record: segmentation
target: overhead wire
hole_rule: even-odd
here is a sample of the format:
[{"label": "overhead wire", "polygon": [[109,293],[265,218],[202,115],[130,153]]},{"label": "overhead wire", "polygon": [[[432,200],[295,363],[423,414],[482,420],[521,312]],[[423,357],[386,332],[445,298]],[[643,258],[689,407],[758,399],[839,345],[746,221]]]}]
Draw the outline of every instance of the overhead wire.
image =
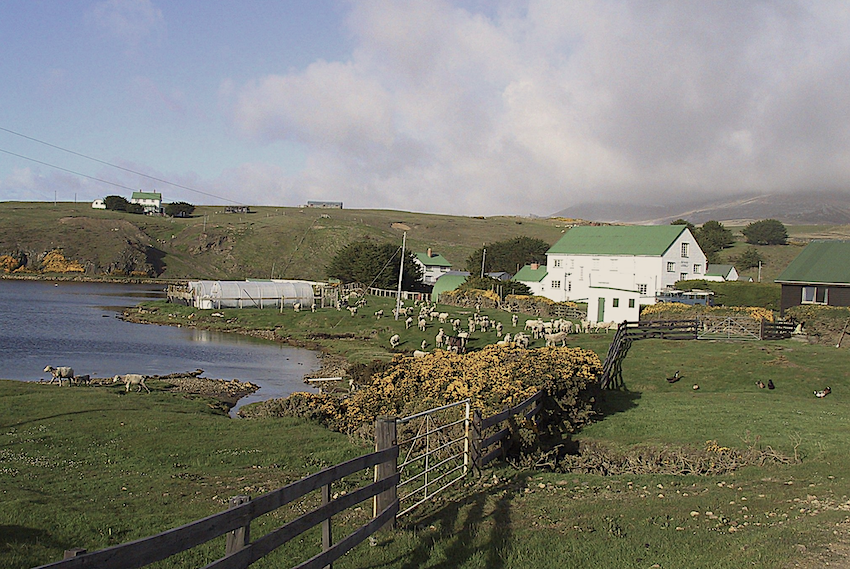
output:
[{"label": "overhead wire", "polygon": [[[192,192],[211,197],[239,205],[243,205],[242,203],[201,190],[166,180],[115,164],[35,138],[13,130],[0,126],[0,130],[19,137],[77,156],[111,167],[155,181]],[[5,150],[0,149],[0,151],[50,167],[65,171],[73,174],[133,191],[135,189],[118,184],[83,174],[45,162],[37,160]]]}]

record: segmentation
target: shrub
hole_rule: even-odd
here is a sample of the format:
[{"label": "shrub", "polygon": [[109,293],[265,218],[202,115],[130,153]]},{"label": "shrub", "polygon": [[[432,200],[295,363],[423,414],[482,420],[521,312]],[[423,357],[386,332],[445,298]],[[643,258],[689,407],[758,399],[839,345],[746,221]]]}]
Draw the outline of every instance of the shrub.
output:
[{"label": "shrub", "polygon": [[772,283],[725,282],[700,280],[678,281],[675,286],[680,290],[705,289],[714,291],[713,301],[714,305],[748,307],[753,306],[765,308],[771,310],[778,310],[781,291],[781,286]]},{"label": "shrub", "polygon": [[42,260],[42,272],[51,273],[84,272],[84,268],[79,262],[66,259],[60,250],[56,249],[46,254]]},{"label": "shrub", "polygon": [[751,223],[742,230],[742,233],[746,238],[747,243],[759,245],[783,245],[787,244],[787,231],[784,225],[779,221],[775,219],[767,219]]}]

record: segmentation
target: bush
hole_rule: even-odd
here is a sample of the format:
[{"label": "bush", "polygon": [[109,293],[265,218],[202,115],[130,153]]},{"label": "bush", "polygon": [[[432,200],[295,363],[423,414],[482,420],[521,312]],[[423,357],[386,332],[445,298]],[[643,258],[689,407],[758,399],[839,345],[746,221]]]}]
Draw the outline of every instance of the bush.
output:
[{"label": "bush", "polygon": [[775,219],[767,219],[751,223],[742,230],[742,234],[746,237],[746,242],[758,245],[783,245],[787,244],[787,231],[784,225],[779,221]]},{"label": "bush", "polygon": [[742,254],[737,257],[736,264],[741,269],[746,269],[750,268],[757,267],[765,260],[763,258],[756,248],[752,247],[748,247]]},{"label": "bush", "polygon": [[169,216],[174,217],[188,217],[195,211],[195,206],[185,202],[175,202],[167,204],[164,208],[164,213]]},{"label": "bush", "polygon": [[679,290],[704,289],[710,290],[715,293],[712,300],[714,305],[720,305],[730,307],[760,307],[771,310],[779,310],[781,286],[773,283],[726,282],[718,281],[690,280],[677,282],[676,286]]}]

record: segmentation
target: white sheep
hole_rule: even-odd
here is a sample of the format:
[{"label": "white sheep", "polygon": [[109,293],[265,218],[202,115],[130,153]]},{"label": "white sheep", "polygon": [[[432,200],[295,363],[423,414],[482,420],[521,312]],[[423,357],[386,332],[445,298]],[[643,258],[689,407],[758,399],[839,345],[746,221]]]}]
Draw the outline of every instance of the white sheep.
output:
[{"label": "white sheep", "polygon": [[412,325],[413,322],[413,318],[410,316],[408,316],[405,321],[405,327],[406,329],[410,329]]},{"label": "white sheep", "polygon": [[438,314],[438,319],[440,323],[447,323],[447,321],[449,317],[449,313],[443,312],[442,312]]},{"label": "white sheep", "polygon": [[428,353],[427,351],[416,350],[412,353],[414,358],[419,358],[424,357],[429,354]]},{"label": "white sheep", "polygon": [[515,327],[517,326],[518,320],[518,315],[514,314],[511,317],[512,326]]},{"label": "white sheep", "polygon": [[138,387],[137,391],[140,392],[143,387],[149,394],[150,391],[145,384],[145,376],[140,374],[126,374],[124,375],[115,375],[113,379],[113,383],[117,383],[120,382],[125,383],[126,388],[126,392],[129,392],[131,385],[137,385]]},{"label": "white sheep", "polygon": [[379,310],[374,313],[374,314],[377,320],[382,318],[384,314],[383,310]]},{"label": "white sheep", "polygon": [[427,322],[425,318],[420,317],[418,320],[418,329],[423,332],[426,331],[427,326]]},{"label": "white sheep", "polygon": [[358,307],[356,306],[350,306],[348,307],[347,307],[352,317],[356,316],[358,309]]},{"label": "white sheep", "polygon": [[427,346],[427,340],[425,340],[423,339],[420,345],[420,349],[423,351],[426,350]]},{"label": "white sheep", "polygon": [[563,348],[566,346],[566,340],[569,335],[565,332],[557,332],[559,333],[547,334],[544,335],[546,342],[546,347],[554,347],[560,342]]},{"label": "white sheep", "polygon": [[438,333],[435,337],[435,346],[438,348],[442,347],[445,336],[444,329],[440,328]]},{"label": "white sheep", "polygon": [[390,339],[390,344],[393,349],[397,348],[400,343],[400,337],[398,334],[394,334]]},{"label": "white sheep", "polygon": [[311,312],[315,313],[317,308],[317,306],[315,302],[314,301],[311,305]]},{"label": "white sheep", "polygon": [[297,302],[293,304],[293,309],[295,313],[300,312],[301,308],[301,303],[299,302]]},{"label": "white sheep", "polygon": [[49,383],[52,384],[55,380],[61,387],[63,379],[67,379],[69,387],[74,377],[74,372],[73,368],[66,366],[54,367],[49,365],[44,368],[44,372],[51,373],[52,377]]}]

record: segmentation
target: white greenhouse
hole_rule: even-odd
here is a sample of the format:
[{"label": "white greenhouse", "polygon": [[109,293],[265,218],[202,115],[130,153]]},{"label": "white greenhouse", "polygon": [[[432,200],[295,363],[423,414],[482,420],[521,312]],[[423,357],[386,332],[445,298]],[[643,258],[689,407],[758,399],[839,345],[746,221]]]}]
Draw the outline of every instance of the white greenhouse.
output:
[{"label": "white greenhouse", "polygon": [[193,307],[201,309],[242,308],[268,308],[284,306],[292,306],[296,303],[300,303],[302,307],[309,308],[315,300],[312,283],[306,281],[286,280],[248,280],[246,281],[190,281],[188,285]]}]

